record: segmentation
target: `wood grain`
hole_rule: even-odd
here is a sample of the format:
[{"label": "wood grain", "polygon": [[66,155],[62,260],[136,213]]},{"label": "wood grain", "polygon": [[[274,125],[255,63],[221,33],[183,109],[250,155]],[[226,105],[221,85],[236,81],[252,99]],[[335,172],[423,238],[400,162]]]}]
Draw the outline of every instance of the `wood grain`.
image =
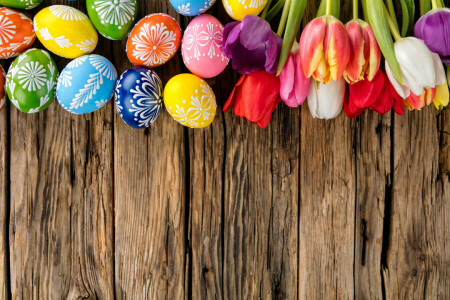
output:
[{"label": "wood grain", "polygon": [[402,117],[395,117],[394,124],[394,169],[391,235],[390,235],[387,265],[383,270],[386,294],[389,299],[407,298],[428,299],[443,299],[448,298],[449,285],[448,276],[449,262],[448,249],[448,239],[444,237],[447,229],[440,229],[450,215],[450,207],[447,188],[448,180],[446,173],[439,174],[439,133],[435,116],[436,112],[433,107],[428,107],[420,111],[408,112]]},{"label": "wood grain", "polygon": [[7,103],[4,108],[0,112],[0,300],[5,300],[9,299],[9,260],[8,232],[9,198],[9,187],[8,183],[9,173],[9,137],[8,130],[9,106]]},{"label": "wood grain", "polygon": [[390,201],[392,185],[391,170],[391,112],[381,116],[372,111],[366,111],[356,122],[356,193],[355,230],[355,259],[354,263],[355,289],[355,299],[383,299],[381,271],[384,221],[385,217],[385,202]]},{"label": "wood grain", "polygon": [[[185,283],[187,279],[186,246],[187,234],[186,219],[186,161],[189,157],[185,152],[185,129],[179,124],[163,109],[155,123],[148,129],[136,130],[125,124],[116,112],[114,119],[114,163],[115,211],[115,286],[117,299],[182,299],[187,297]],[[168,2],[139,1],[139,18],[153,12],[167,12],[173,16],[177,15]],[[167,64],[155,70],[165,84],[170,78],[180,72],[181,55],[179,54]],[[132,66],[124,53],[126,40],[114,43],[114,63],[118,69],[119,74]]]}]

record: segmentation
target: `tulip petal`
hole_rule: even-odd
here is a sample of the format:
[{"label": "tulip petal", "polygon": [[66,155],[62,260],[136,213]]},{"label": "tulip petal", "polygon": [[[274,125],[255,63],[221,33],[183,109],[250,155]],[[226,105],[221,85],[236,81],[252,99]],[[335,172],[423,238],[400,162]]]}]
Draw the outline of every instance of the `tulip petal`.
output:
[{"label": "tulip petal", "polygon": [[391,69],[387,60],[385,62],[385,66],[387,77],[388,75],[389,80],[393,87],[400,97],[404,99],[408,97],[409,96],[411,92],[409,88],[399,83],[397,79],[393,73]]},{"label": "tulip petal", "polygon": [[240,25],[242,29],[240,36],[240,41],[245,48],[249,50],[253,50],[257,48],[261,45],[264,44],[272,33],[269,23],[263,19],[257,16],[249,14],[244,17]]},{"label": "tulip petal", "polygon": [[301,68],[301,65],[299,55],[295,55],[297,56],[294,56],[294,63],[296,71],[295,72],[294,93],[297,100],[297,105],[302,105],[305,100],[307,96],[310,82],[310,78],[306,78]]},{"label": "tulip petal", "polygon": [[444,68],[440,58],[438,54],[431,52],[432,57],[435,71],[435,77],[436,77],[435,81],[435,85],[442,85],[446,80],[446,76]]},{"label": "tulip petal", "polygon": [[449,89],[447,85],[447,82],[444,83],[444,84],[436,86],[436,93],[433,102],[437,109],[441,109],[445,107],[449,104]]},{"label": "tulip petal", "polygon": [[311,113],[314,118],[327,119],[331,119],[337,117],[341,112],[343,107],[346,88],[345,80],[342,78],[337,81],[331,81],[327,84],[319,83],[318,89],[316,89],[315,82],[311,81],[308,94],[308,105]]},{"label": "tulip petal", "polygon": [[235,106],[236,100],[236,94],[239,89],[240,91],[241,86],[245,79],[247,75],[245,75],[245,74],[241,76],[238,81],[234,87],[227,100],[223,107],[223,111],[225,112],[229,110],[231,108]]},{"label": "tulip petal", "polygon": [[281,100],[281,98],[279,97],[277,97],[272,106],[270,110],[267,111],[265,116],[256,122],[255,122],[259,127],[263,129],[266,128],[272,119],[272,115],[274,110]]},{"label": "tulip petal", "polygon": [[364,67],[366,63],[365,52],[365,47],[369,48],[365,41],[363,32],[360,23],[356,20],[350,20],[345,26],[349,40],[350,52],[350,58],[347,65],[345,70],[344,75],[345,80],[349,83],[354,83],[361,79],[360,77]]},{"label": "tulip petal", "polygon": [[239,41],[239,35],[241,31],[240,22],[236,21],[234,22],[229,23],[224,27],[223,36],[223,40],[222,49],[224,52],[226,57],[228,58],[232,58],[232,53],[234,48]]},{"label": "tulip petal", "polygon": [[278,66],[278,59],[282,44],[282,39],[277,35],[278,34],[272,33],[267,42],[265,52],[266,61],[265,64],[265,69],[268,73],[272,74],[276,73]]},{"label": "tulip petal", "polygon": [[391,110],[393,106],[394,102],[394,98],[392,94],[391,93],[390,86],[388,83],[383,85],[382,90],[379,96],[376,100],[370,107],[373,110],[380,114],[384,114]]},{"label": "tulip petal", "polygon": [[348,63],[350,57],[349,44],[348,37],[344,26],[339,20],[332,16],[326,16],[328,24],[324,40],[324,44],[325,58],[329,67],[330,71],[330,78],[335,81],[341,78],[345,70]]},{"label": "tulip petal", "polygon": [[423,89],[423,91],[420,95],[416,95],[412,92],[409,97],[405,99],[408,104],[414,109],[420,110],[422,108],[426,105],[432,104],[431,103],[434,98],[436,88],[429,88],[427,89]]},{"label": "tulip petal", "polygon": [[280,96],[283,101],[290,107],[296,107],[298,104],[292,92],[294,88],[294,80],[295,72],[294,59],[292,54],[290,54],[284,66],[279,75],[280,79]]},{"label": "tulip petal", "polygon": [[368,65],[366,67],[366,72],[368,80],[372,80],[375,76],[379,69],[381,60],[381,51],[372,29],[370,25],[364,22],[363,28],[364,32],[364,38],[366,42],[366,46],[368,43],[369,51],[369,59],[366,55],[366,61],[368,61]]},{"label": "tulip petal", "polygon": [[366,80],[362,80],[356,83],[349,85],[349,102],[356,107],[361,108],[367,108],[371,106],[379,97],[385,83],[383,72],[380,70],[372,81]]},{"label": "tulip petal", "polygon": [[364,113],[365,108],[359,108],[355,106],[350,104],[349,101],[348,97],[346,97],[346,99],[344,101],[344,111],[348,118],[355,118],[362,114],[363,111]]},{"label": "tulip petal", "polygon": [[323,46],[323,42],[327,25],[326,20],[322,17],[313,20],[307,24],[302,33],[300,40],[300,56],[302,68],[306,77],[311,77],[314,71],[315,71],[324,55]]}]

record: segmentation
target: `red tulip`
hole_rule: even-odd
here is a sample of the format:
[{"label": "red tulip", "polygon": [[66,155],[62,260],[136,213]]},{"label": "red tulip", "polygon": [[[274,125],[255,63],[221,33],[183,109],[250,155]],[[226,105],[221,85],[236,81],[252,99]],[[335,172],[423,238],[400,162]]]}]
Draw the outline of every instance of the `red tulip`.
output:
[{"label": "red tulip", "polygon": [[348,83],[354,83],[360,80],[367,78],[369,81],[373,79],[378,72],[381,59],[381,52],[373,32],[369,24],[359,19],[353,19],[346,24],[345,28],[347,32],[350,44],[350,59],[343,75],[345,79]]},{"label": "red tulip", "polygon": [[301,63],[305,76],[308,78],[312,76],[318,81],[323,83],[327,83],[331,80],[338,81],[342,76],[349,60],[350,56],[350,49],[349,40],[344,25],[337,19],[329,14],[312,20],[305,28],[300,39],[300,57]]},{"label": "red tulip", "polygon": [[279,95],[280,85],[279,77],[268,73],[264,70],[242,75],[236,84],[231,93],[223,108],[224,111],[227,111],[234,106],[234,113],[238,116],[248,118],[246,119],[252,123],[256,123],[260,128],[266,128],[272,119],[272,114],[281,99]]},{"label": "red tulip", "polygon": [[416,109],[419,110],[422,108],[426,105],[430,105],[432,102],[435,96],[436,90],[436,88],[424,88],[422,94],[420,95],[415,95],[414,93],[410,93],[410,94],[404,101],[405,106],[410,110]]},{"label": "red tulip", "polygon": [[349,118],[355,118],[361,114],[367,107],[381,114],[388,112],[392,107],[398,115],[403,115],[404,109],[402,99],[393,95],[394,90],[389,81],[386,74],[380,70],[376,74],[371,82],[367,79],[359,81],[356,83],[349,85],[349,95],[344,104],[344,111]]}]

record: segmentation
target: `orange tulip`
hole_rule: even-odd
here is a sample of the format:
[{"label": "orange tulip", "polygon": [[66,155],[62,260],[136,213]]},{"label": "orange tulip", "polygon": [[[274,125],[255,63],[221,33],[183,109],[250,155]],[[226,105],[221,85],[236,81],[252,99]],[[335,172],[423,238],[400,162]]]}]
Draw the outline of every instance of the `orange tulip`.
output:
[{"label": "orange tulip", "polygon": [[338,81],[342,76],[347,66],[350,56],[350,46],[348,37],[344,25],[337,19],[329,14],[312,20],[305,28],[300,39],[300,58],[303,71],[307,78],[311,77],[323,83],[327,83],[331,80]]},{"label": "orange tulip", "polygon": [[347,32],[350,44],[350,59],[343,75],[346,81],[351,84],[367,78],[370,82],[375,76],[379,69],[381,58],[381,52],[373,32],[369,24],[359,19],[353,19],[346,24],[345,28]]},{"label": "orange tulip", "polygon": [[424,88],[422,94],[420,95],[415,95],[414,93],[410,93],[410,97],[409,95],[404,101],[405,106],[410,110],[416,109],[419,110],[425,106],[426,105],[430,105],[435,97],[436,89],[437,88]]}]

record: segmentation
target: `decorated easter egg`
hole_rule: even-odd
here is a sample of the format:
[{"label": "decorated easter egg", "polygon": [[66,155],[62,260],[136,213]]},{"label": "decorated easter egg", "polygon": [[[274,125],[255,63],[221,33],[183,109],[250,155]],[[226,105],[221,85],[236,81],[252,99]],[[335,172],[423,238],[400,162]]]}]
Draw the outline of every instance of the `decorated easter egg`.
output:
[{"label": "decorated easter egg", "polygon": [[164,89],[164,103],[167,110],[172,117],[178,122],[186,127],[195,128],[202,128],[211,124],[215,116],[217,107],[214,93],[208,84],[202,79],[195,75],[184,73],[172,77],[167,83]]},{"label": "decorated easter egg", "polygon": [[195,16],[203,13],[209,9],[215,2],[217,0],[170,0],[170,2],[174,9],[179,13],[185,16]]},{"label": "decorated easter egg", "polygon": [[116,84],[115,93],[115,98],[116,108],[123,121],[130,126],[136,128],[142,128],[147,127],[155,121],[159,113],[162,106],[162,84],[160,79],[157,74],[153,71],[144,67],[135,67],[125,71],[120,77]]},{"label": "decorated easter egg", "polygon": [[174,56],[180,44],[181,38],[181,30],[176,20],[166,14],[156,13],[158,14],[150,14],[139,21],[132,30],[128,38],[126,48],[127,56],[132,63],[139,66],[156,67],[165,63]]},{"label": "decorated easter egg", "polygon": [[33,25],[31,20],[23,14],[14,10],[2,7],[0,9],[0,58],[7,58],[14,57],[30,47],[35,40],[35,34],[33,29]]},{"label": "decorated easter egg", "polygon": [[236,20],[242,20],[247,14],[257,15],[263,10],[268,0],[223,0],[223,5],[228,15],[232,18]]},{"label": "decorated easter egg", "polygon": [[6,95],[5,90],[6,76],[5,72],[2,66],[0,64],[0,110],[3,108],[6,103]]},{"label": "decorated easter egg", "polygon": [[91,53],[96,47],[98,39],[97,32],[89,19],[84,13],[72,7],[63,5],[54,5],[45,8],[38,12],[34,18],[34,29],[38,38],[43,45],[52,52],[60,56],[67,58],[75,58],[85,54]]},{"label": "decorated easter egg", "polygon": [[66,110],[75,114],[83,114],[92,112],[104,106],[111,98],[113,94],[115,85],[117,78],[117,73],[115,68],[109,60],[99,55],[89,54],[72,60],[62,71],[58,79],[56,90],[56,94],[60,105]]},{"label": "decorated easter egg", "polygon": [[218,75],[224,70],[228,63],[229,59],[225,57],[221,47],[222,47],[223,26],[216,18],[208,14],[204,14],[196,17],[190,22],[185,31],[183,36],[181,49],[184,63],[191,72],[196,75],[203,78],[210,78]]},{"label": "decorated easter egg", "polygon": [[39,5],[42,1],[43,0],[0,0],[0,5],[10,7],[21,9],[31,9]]},{"label": "decorated easter egg", "polygon": [[96,29],[104,36],[109,39],[116,40],[121,40],[129,33],[132,28],[137,12],[137,0],[87,0],[86,4],[88,15]]},{"label": "decorated easter egg", "polygon": [[32,48],[21,54],[14,60],[9,69],[7,74],[6,91],[11,103],[17,108],[23,112],[28,113],[34,113],[39,112],[48,107],[53,100],[55,95],[55,86],[58,74],[57,67],[51,56],[44,50]]}]

